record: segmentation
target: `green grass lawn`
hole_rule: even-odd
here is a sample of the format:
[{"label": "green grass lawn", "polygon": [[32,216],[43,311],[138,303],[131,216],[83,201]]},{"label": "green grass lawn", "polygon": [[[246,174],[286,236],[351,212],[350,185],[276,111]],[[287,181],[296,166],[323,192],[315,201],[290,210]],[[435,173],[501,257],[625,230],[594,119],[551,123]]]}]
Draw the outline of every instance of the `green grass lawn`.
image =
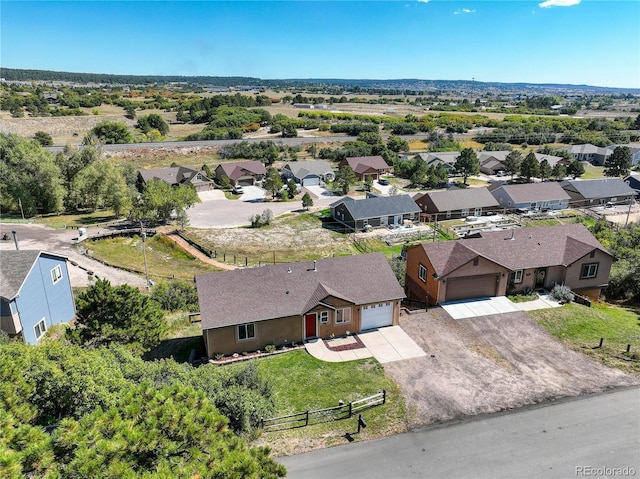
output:
[{"label": "green grass lawn", "polygon": [[[370,439],[405,430],[405,405],[398,387],[390,378],[386,377],[382,366],[375,359],[369,359],[336,363],[323,362],[312,357],[304,350],[298,350],[257,360],[260,373],[271,381],[276,392],[277,408],[276,416],[336,406],[341,399],[345,403],[372,395],[384,389],[387,393],[387,401],[385,405],[376,406],[361,413],[367,424],[367,428],[353,438],[357,441]],[[257,443],[269,445],[277,455],[289,454],[319,444],[328,446],[347,443],[345,432],[354,433],[357,428],[357,417],[333,421],[297,428],[263,433]]]},{"label": "green grass lawn", "polygon": [[[157,281],[173,277],[191,282],[196,274],[219,271],[220,269],[194,258],[169,240],[158,234],[146,240],[146,256],[150,279]],[[88,241],[82,244],[91,251],[91,256],[112,265],[115,265],[144,274],[144,263],[141,238],[137,235],[132,237],[118,237],[93,241]]]},{"label": "green grass lawn", "polygon": [[585,173],[579,178],[584,179],[591,179],[604,178],[604,166],[595,166],[591,164],[583,162]]},{"label": "green grass lawn", "polygon": [[52,228],[62,229],[66,226],[80,227],[113,221],[117,219],[111,210],[98,210],[93,212],[69,214],[54,214],[44,215],[34,219],[34,222],[45,225]]},{"label": "green grass lawn", "polygon": [[[562,307],[528,312],[532,317],[552,334],[573,348],[598,359],[609,366],[618,368],[630,373],[640,374],[640,308],[625,308],[608,305],[594,304],[590,307],[572,303]],[[635,355],[636,360],[629,360],[625,354],[627,344],[631,344],[631,355]],[[594,349],[599,343],[600,338],[604,338],[603,347]]]}]

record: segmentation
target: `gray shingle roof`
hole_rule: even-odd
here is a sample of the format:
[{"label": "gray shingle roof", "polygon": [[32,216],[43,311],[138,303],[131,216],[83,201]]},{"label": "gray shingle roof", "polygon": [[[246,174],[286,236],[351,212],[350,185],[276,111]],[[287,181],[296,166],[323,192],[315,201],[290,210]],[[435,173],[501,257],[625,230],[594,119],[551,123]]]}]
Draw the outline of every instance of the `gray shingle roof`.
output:
[{"label": "gray shingle roof", "polygon": [[377,217],[413,213],[419,213],[420,209],[410,195],[405,195],[385,196],[378,196],[357,200],[347,197],[337,201],[329,206],[334,207],[343,202],[351,215],[355,220],[372,218]]},{"label": "gray shingle roof", "polygon": [[541,183],[534,183],[507,185],[500,186],[512,199],[515,204],[529,202],[556,200],[570,200],[569,196],[557,182],[543,182]]},{"label": "gray shingle roof", "polygon": [[440,243],[425,243],[421,245],[430,259],[437,275],[445,276],[477,256],[482,256],[510,270],[524,269],[559,265],[568,266],[595,249],[609,253],[582,224],[570,224],[555,226],[491,232],[483,232],[481,238],[465,239]]},{"label": "gray shingle roof", "polygon": [[436,207],[438,211],[452,211],[464,209],[470,209],[484,207],[497,207],[501,206],[487,188],[469,188],[467,189],[461,189],[431,192],[424,194],[429,197]]},{"label": "gray shingle roof", "polygon": [[331,165],[327,162],[323,160],[309,160],[311,161],[291,162],[287,163],[284,167],[293,173],[296,178],[303,178],[310,174],[321,176],[333,171]]},{"label": "gray shingle roof", "polygon": [[605,198],[618,195],[625,196],[635,194],[634,190],[620,178],[607,178],[603,179],[581,180],[568,180],[563,182],[562,185],[571,187],[586,199],[597,198]]},{"label": "gray shingle roof", "polygon": [[336,295],[355,304],[363,304],[401,299],[406,297],[386,259],[381,253],[365,254],[317,260],[315,272],[313,262],[288,263],[245,269],[197,275],[196,280],[201,313],[203,330],[304,314],[329,295]]},{"label": "gray shingle roof", "polygon": [[66,259],[65,257],[37,250],[3,250],[0,255],[0,297],[11,300],[18,295],[23,284],[40,255],[44,254],[62,259]]}]

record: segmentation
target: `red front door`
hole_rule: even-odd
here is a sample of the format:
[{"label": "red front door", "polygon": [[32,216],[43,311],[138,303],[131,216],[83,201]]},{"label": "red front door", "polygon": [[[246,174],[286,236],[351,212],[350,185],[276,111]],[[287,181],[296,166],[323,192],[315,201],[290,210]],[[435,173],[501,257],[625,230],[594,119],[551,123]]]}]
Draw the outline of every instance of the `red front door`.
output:
[{"label": "red front door", "polygon": [[316,327],[316,313],[305,314],[305,339],[312,338],[317,336]]}]

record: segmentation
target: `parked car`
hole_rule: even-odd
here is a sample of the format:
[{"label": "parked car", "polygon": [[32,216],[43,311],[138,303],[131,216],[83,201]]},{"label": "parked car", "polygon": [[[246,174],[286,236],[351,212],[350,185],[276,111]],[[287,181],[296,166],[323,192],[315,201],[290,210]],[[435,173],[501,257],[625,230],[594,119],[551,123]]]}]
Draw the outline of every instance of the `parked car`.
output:
[{"label": "parked car", "polygon": [[242,186],[240,185],[238,185],[234,187],[232,191],[235,194],[243,194],[244,191]]},{"label": "parked car", "polygon": [[379,178],[378,181],[379,184],[382,185],[389,185],[389,181],[385,178]]}]

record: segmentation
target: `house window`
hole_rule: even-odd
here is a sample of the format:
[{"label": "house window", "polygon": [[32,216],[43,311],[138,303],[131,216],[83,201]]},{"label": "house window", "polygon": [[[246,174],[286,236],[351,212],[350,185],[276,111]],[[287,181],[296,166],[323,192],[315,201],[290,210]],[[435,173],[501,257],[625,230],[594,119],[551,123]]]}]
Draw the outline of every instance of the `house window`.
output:
[{"label": "house window", "polygon": [[35,337],[36,335],[36,340],[39,340],[45,333],[47,329],[46,325],[45,320],[43,317],[34,327]]},{"label": "house window", "polygon": [[473,262],[473,266],[477,266],[479,263],[479,258],[477,257],[475,258],[474,258]]},{"label": "house window", "polygon": [[595,256],[595,250],[590,253],[590,258],[594,258]]},{"label": "house window", "polygon": [[243,341],[252,340],[256,338],[256,330],[255,323],[248,323],[242,324],[237,326],[237,336],[239,341]]},{"label": "house window", "polygon": [[510,273],[510,281],[515,284],[520,283],[522,282],[523,276],[523,270],[516,270]]},{"label": "house window", "polygon": [[426,283],[427,271],[426,267],[424,265],[420,264],[419,267],[419,277],[422,281]]},{"label": "house window", "polygon": [[461,216],[465,217],[469,215],[469,209],[462,209],[461,212]]},{"label": "house window", "polygon": [[446,218],[451,218],[451,211],[447,211],[446,214]]},{"label": "house window", "polygon": [[336,310],[336,318],[335,320],[336,324],[347,323],[351,322],[351,308],[343,308],[345,309],[340,309]]},{"label": "house window", "polygon": [[580,279],[584,279],[593,278],[597,277],[598,263],[589,263],[587,264],[582,264]]},{"label": "house window", "polygon": [[321,311],[320,314],[320,323],[323,324],[327,324],[329,319],[329,312],[327,311]]},{"label": "house window", "polygon": [[53,285],[54,284],[56,284],[62,277],[62,273],[61,266],[57,264],[50,272]]}]

